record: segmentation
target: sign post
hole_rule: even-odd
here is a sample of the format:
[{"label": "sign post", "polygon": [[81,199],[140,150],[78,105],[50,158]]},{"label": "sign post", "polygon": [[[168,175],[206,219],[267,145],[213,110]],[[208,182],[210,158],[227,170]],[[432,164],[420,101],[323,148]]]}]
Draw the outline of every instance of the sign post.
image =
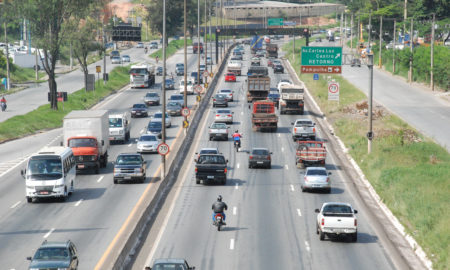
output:
[{"label": "sign post", "polygon": [[317,73],[336,74],[340,74],[342,71],[342,47],[314,47],[311,46],[307,47],[302,47],[301,54],[301,73]]},{"label": "sign post", "polygon": [[96,71],[98,75],[98,86],[100,86],[99,74],[101,73],[101,66],[99,65],[97,66],[96,67]]},{"label": "sign post", "polygon": [[339,102],[339,94],[340,90],[339,83],[337,82],[333,82],[333,81],[328,83],[328,100],[335,100]]}]

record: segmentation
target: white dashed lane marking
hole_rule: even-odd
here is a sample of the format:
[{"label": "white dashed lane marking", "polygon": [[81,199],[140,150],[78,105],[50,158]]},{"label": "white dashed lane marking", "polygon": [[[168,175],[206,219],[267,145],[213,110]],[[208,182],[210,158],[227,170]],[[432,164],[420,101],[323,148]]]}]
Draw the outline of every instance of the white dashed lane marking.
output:
[{"label": "white dashed lane marking", "polygon": [[43,236],[43,238],[48,238],[53,231],[56,229],[54,228],[52,228],[48,233]]},{"label": "white dashed lane marking", "polygon": [[290,185],[291,191],[295,191],[294,185],[290,184],[292,185]]},{"label": "white dashed lane marking", "polygon": [[297,212],[299,216],[302,216],[301,211],[300,209],[297,209]]},{"label": "white dashed lane marking", "polygon": [[236,191],[237,190],[239,186],[236,182],[235,187]]},{"label": "white dashed lane marking", "polygon": [[285,166],[286,171],[287,170],[289,169],[289,168],[287,164]]},{"label": "white dashed lane marking", "polygon": [[234,248],[235,243],[234,239],[230,239],[230,250],[233,250]]},{"label": "white dashed lane marking", "polygon": [[237,207],[233,207],[233,215],[236,215],[237,211]]},{"label": "white dashed lane marking", "polygon": [[310,251],[310,247],[308,241],[305,241],[306,250],[309,252]]},{"label": "white dashed lane marking", "polygon": [[83,200],[84,199],[80,199],[77,203],[76,202],[74,206],[76,207],[80,205]]},{"label": "white dashed lane marking", "polygon": [[98,183],[101,182],[104,177],[105,176],[101,176],[97,181]]},{"label": "white dashed lane marking", "polygon": [[19,201],[17,202],[10,207],[12,209],[18,206],[21,202],[22,201]]},{"label": "white dashed lane marking", "polygon": [[239,169],[240,168],[240,164],[238,162],[237,164],[237,168]]}]

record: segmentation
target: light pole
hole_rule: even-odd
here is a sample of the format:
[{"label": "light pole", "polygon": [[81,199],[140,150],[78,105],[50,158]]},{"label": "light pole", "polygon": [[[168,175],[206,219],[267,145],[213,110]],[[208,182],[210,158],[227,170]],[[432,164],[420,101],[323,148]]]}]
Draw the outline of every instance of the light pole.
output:
[{"label": "light pole", "polygon": [[200,47],[200,0],[197,0],[198,4],[197,17],[198,21],[197,28],[198,35],[197,39],[198,49],[197,51],[198,55],[197,72],[197,83],[199,86],[200,82],[200,56],[201,52]]},{"label": "light pole", "polygon": [[[165,90],[166,84],[166,0],[163,0],[163,55],[163,65],[162,86],[162,143],[165,143],[166,139],[166,126],[165,122],[166,102],[166,92],[165,94],[166,88]],[[161,171],[161,179],[162,181],[165,177],[165,170],[166,164],[165,165],[166,158],[165,160],[165,155],[161,155],[162,170]]]},{"label": "light pole", "polygon": [[369,119],[369,130],[367,134],[368,142],[368,154],[370,154],[372,150],[373,131],[372,128],[372,109],[373,89],[373,54],[368,54],[368,58],[369,78],[369,91],[368,95],[369,103],[368,109]]},{"label": "light pole", "polygon": [[210,43],[211,41],[210,46],[210,60],[211,58],[210,65],[210,70],[212,73],[212,61],[213,63],[212,56],[212,48],[213,48],[212,44],[211,27],[211,19],[212,21],[211,12],[211,0],[209,3],[209,33]]},{"label": "light pole", "polygon": [[[206,27],[207,25],[207,0],[205,0],[204,21],[205,22],[204,25],[203,29],[204,31],[204,40],[205,48],[204,52],[205,64],[205,70],[207,70],[207,59],[208,43]],[[207,82],[208,77],[206,77],[204,83]]]},{"label": "light pole", "polygon": [[[183,83],[184,91],[184,108],[188,107],[187,106],[187,35],[186,37],[187,31],[187,0],[184,0],[184,75],[183,73],[184,79],[184,85]],[[184,116],[184,120],[187,120],[187,116]]]}]

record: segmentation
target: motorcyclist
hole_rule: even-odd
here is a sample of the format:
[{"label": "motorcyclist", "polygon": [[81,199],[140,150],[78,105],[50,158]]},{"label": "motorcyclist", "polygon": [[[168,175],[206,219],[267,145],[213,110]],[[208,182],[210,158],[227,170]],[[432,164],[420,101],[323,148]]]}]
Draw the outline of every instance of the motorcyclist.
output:
[{"label": "motorcyclist", "polygon": [[5,111],[7,106],[7,102],[4,96],[2,96],[2,98],[0,100],[0,104],[2,111]]},{"label": "motorcyclist", "polygon": [[223,217],[223,224],[226,225],[225,220],[226,220],[226,216],[225,215],[224,210],[227,210],[227,204],[224,202],[222,202],[222,197],[223,196],[219,195],[216,202],[214,202],[212,206],[213,214],[212,213],[213,224],[215,221],[215,216],[220,213]]},{"label": "motorcyclist", "polygon": [[158,63],[159,59],[159,57],[157,55],[155,61],[156,59],[156,63]]},{"label": "motorcyclist", "polygon": [[237,129],[234,134],[232,136],[234,141],[238,143],[238,146],[240,149],[241,145],[241,141],[240,139],[242,138],[242,134],[239,133]]},{"label": "motorcyclist", "polygon": [[145,55],[148,51],[148,49],[146,45],[144,49]]}]

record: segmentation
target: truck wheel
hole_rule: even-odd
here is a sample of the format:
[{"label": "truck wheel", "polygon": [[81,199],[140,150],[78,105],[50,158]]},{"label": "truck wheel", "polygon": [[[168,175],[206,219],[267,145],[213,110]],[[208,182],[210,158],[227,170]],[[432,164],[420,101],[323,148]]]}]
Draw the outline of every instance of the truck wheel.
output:
[{"label": "truck wheel", "polygon": [[221,181],[222,185],[226,185],[226,179],[225,179]]},{"label": "truck wheel", "polygon": [[196,178],[196,184],[200,184],[200,179]]},{"label": "truck wheel", "polygon": [[73,182],[72,180],[70,187],[70,189],[68,193],[69,196],[73,194],[74,188]]},{"label": "truck wheel", "polygon": [[353,242],[357,242],[357,233],[353,233],[351,236],[352,243]]},{"label": "truck wheel", "polygon": [[95,169],[95,174],[99,174],[100,163],[99,165],[98,163]]},{"label": "truck wheel", "polygon": [[325,233],[323,233],[323,232],[319,230],[319,237],[320,241],[323,241],[325,238]]},{"label": "truck wheel", "polygon": [[114,184],[117,184],[118,183],[117,179],[114,178],[113,181]]},{"label": "truck wheel", "polygon": [[302,192],[305,192],[306,190],[302,185],[301,188]]},{"label": "truck wheel", "polygon": [[209,141],[212,141],[212,137],[209,137]]},{"label": "truck wheel", "polygon": [[30,197],[26,197],[27,203],[32,203],[32,198]]}]

